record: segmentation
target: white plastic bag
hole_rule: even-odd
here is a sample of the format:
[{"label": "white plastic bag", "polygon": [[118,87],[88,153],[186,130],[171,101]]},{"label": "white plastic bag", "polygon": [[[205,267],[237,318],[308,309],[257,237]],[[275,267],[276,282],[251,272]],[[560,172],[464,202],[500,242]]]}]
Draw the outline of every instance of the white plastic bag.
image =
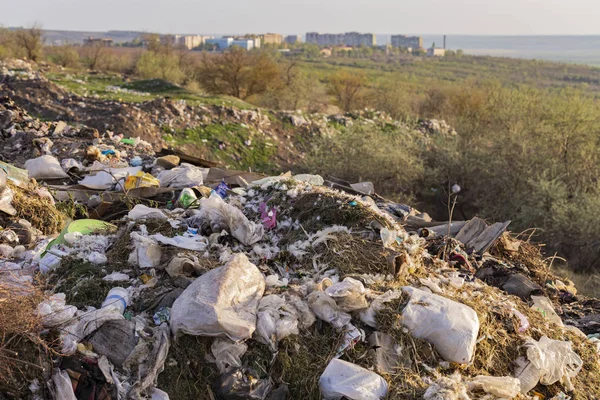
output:
[{"label": "white plastic bag", "polygon": [[68,174],[64,172],[58,160],[54,157],[50,155],[44,155],[37,158],[27,160],[25,163],[25,167],[29,173],[29,177],[40,180],[49,179],[56,179],[69,178]]},{"label": "white plastic bag", "polygon": [[263,226],[249,221],[240,209],[226,203],[218,194],[212,194],[209,198],[201,200],[199,217],[203,220],[207,220],[215,232],[220,229],[225,229],[234,237],[245,245],[251,245],[257,242],[262,238],[264,231]]},{"label": "white plastic bag", "polygon": [[409,302],[402,312],[402,324],[417,338],[425,340],[434,345],[438,352],[446,361],[465,364],[471,360],[474,353],[479,327],[479,320],[474,310],[467,306],[438,295],[433,294],[411,287],[405,287],[401,289],[411,295]]},{"label": "white plastic bag", "polygon": [[131,235],[134,245],[134,249],[130,254],[128,261],[130,264],[139,266],[141,268],[153,268],[159,265],[162,255],[162,249],[155,241],[136,232],[132,232]]},{"label": "white plastic bag", "polygon": [[335,300],[324,292],[320,291],[313,291],[308,297],[308,302],[311,309],[317,317],[329,323],[338,330],[340,330],[351,321],[351,316],[347,313],[340,310],[335,301]]},{"label": "white plastic bag", "polygon": [[[136,175],[137,173],[142,171],[142,167],[127,167],[123,168],[106,168],[103,170],[98,172],[94,175],[86,175],[83,180],[79,181],[79,184],[92,189],[104,190],[112,188],[118,181],[125,178],[130,175]],[[123,189],[120,185],[117,189]]]},{"label": "white plastic bag", "polygon": [[346,277],[342,282],[338,282],[327,288],[324,292],[333,298],[334,298],[339,308],[343,311],[349,312],[364,309],[369,305],[365,297],[366,291],[362,282],[350,277]]},{"label": "white plastic bag", "polygon": [[385,303],[392,301],[401,297],[402,292],[398,290],[389,290],[383,294],[378,296],[372,301],[370,306],[366,309],[360,311],[359,313],[361,321],[366,324],[374,328],[377,328],[376,316],[377,312],[385,308]]},{"label": "white plastic bag", "polygon": [[62,348],[62,352],[67,355],[75,353],[77,347],[77,343],[85,338],[90,334],[100,328],[106,321],[125,319],[119,309],[111,307],[95,310],[77,311],[72,323],[65,327],[61,332],[60,338],[63,343]]},{"label": "white plastic bag", "polygon": [[247,352],[247,345],[243,343],[235,343],[227,339],[216,338],[211,345],[211,352],[215,360],[218,369],[221,374],[225,373],[230,368],[241,368],[242,366],[241,357]]},{"label": "white plastic bag", "polygon": [[134,208],[130,210],[127,216],[130,220],[147,219],[160,219],[167,220],[168,218],[166,214],[161,210],[156,208],[152,208],[141,204],[137,204]]},{"label": "white plastic bag", "polygon": [[56,371],[52,377],[56,393],[56,398],[62,400],[77,400],[77,397],[75,396],[70,376],[68,374],[66,371],[61,371],[60,369],[56,369]]},{"label": "white plastic bag", "polygon": [[49,298],[38,305],[37,314],[42,317],[42,323],[44,327],[55,327],[69,322],[77,311],[77,307],[73,306],[67,306],[65,300],[67,296],[63,293],[59,293],[53,295]]},{"label": "white plastic bag", "polygon": [[527,358],[540,372],[540,383],[544,385],[551,385],[559,381],[564,385],[567,390],[572,391],[573,387],[570,380],[577,375],[583,366],[583,361],[572,349],[572,344],[568,341],[561,341],[550,339],[544,335],[538,342],[530,338],[525,343]]},{"label": "white plastic bag", "polygon": [[298,334],[298,319],[293,308],[291,312],[286,310],[286,302],[283,297],[276,295],[269,295],[262,298],[259,304],[256,331],[259,338],[274,350],[276,350],[278,341],[292,334]]},{"label": "white plastic bag", "polygon": [[344,397],[353,400],[377,400],[386,396],[388,389],[388,384],[380,375],[356,365],[339,359],[332,359],[319,379],[319,384],[322,396],[326,400],[337,400]]},{"label": "white plastic bag", "polygon": [[208,246],[208,238],[198,235],[186,235],[188,234],[173,237],[171,238],[165,236],[159,233],[148,237],[153,239],[162,244],[176,247],[189,250],[196,251],[205,251]]},{"label": "white plastic bag", "polygon": [[174,303],[171,312],[171,328],[174,334],[183,333],[206,336],[226,336],[235,341],[251,338],[256,326],[256,317],[258,305],[265,289],[264,277],[255,265],[251,263],[244,254],[235,254],[226,265],[212,270],[199,277],[189,286]]},{"label": "white plastic bag", "polygon": [[530,296],[533,302],[532,309],[537,310],[543,314],[549,321],[554,323],[560,326],[563,326],[563,323],[561,319],[555,311],[551,301],[547,297],[543,296]]},{"label": "white plastic bag", "polygon": [[161,171],[157,176],[160,182],[160,187],[182,188],[186,188],[201,185],[203,184],[203,169],[188,163],[183,163],[178,167],[168,170]]},{"label": "white plastic bag", "polygon": [[487,393],[505,399],[511,399],[515,397],[519,394],[521,389],[519,380],[512,377],[496,377],[479,375],[469,382],[468,386],[469,390],[482,390]]}]

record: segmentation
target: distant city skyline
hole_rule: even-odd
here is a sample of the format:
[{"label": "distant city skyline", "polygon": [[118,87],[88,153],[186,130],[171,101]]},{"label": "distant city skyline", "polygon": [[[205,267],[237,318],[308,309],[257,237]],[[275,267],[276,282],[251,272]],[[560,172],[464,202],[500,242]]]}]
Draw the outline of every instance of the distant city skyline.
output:
[{"label": "distant city skyline", "polygon": [[45,29],[90,31],[129,30],[168,33],[193,33],[216,34],[254,32],[259,33],[304,34],[308,32],[338,33],[352,31],[386,34],[401,33],[412,34],[535,35],[595,35],[600,33],[597,17],[600,13],[600,2],[592,0],[472,0],[307,0],[300,2],[281,0],[232,0],[225,2],[198,0],[105,0],[101,1],[83,0],[22,0],[16,3],[12,0],[0,0],[1,9],[0,22],[1,26],[27,26],[39,21]]}]

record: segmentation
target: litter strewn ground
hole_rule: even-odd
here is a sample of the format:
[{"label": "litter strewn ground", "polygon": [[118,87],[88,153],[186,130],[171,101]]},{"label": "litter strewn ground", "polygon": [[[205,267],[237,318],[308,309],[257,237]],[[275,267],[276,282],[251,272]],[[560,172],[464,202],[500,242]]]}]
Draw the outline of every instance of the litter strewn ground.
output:
[{"label": "litter strewn ground", "polygon": [[68,399],[440,399],[600,399],[600,301],[581,297],[572,282],[555,277],[536,246],[505,231],[508,224],[489,224],[479,219],[463,222],[434,222],[410,207],[377,197],[368,183],[351,184],[310,175],[265,176],[250,172],[228,170],[187,154],[156,154],[154,143],[101,131],[34,119],[7,98],[0,99],[0,133],[4,138],[0,168],[0,392],[5,398]]}]

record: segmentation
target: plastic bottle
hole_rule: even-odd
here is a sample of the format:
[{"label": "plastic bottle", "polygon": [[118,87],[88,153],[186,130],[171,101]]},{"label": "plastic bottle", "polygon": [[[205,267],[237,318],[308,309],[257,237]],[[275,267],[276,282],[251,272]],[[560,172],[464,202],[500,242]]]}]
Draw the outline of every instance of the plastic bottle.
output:
[{"label": "plastic bottle", "polygon": [[106,298],[102,304],[102,308],[108,307],[112,307],[118,309],[119,309],[120,313],[123,313],[128,305],[130,300],[127,290],[121,287],[113,287],[109,292]]}]

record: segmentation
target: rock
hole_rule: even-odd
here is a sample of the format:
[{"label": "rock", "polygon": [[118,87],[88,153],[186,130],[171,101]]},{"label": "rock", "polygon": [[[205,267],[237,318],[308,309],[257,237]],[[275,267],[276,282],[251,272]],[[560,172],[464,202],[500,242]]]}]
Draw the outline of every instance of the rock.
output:
[{"label": "rock", "polygon": [[179,165],[180,161],[180,157],[173,155],[168,155],[166,156],[160,157],[156,159],[156,165],[160,166],[166,169],[171,169]]},{"label": "rock", "polygon": [[13,114],[10,110],[5,110],[1,112],[0,113],[0,129],[6,129],[10,126],[12,122]]},{"label": "rock", "polygon": [[64,121],[60,121],[56,123],[54,130],[54,134],[60,134],[64,131],[67,126],[67,125]]}]

